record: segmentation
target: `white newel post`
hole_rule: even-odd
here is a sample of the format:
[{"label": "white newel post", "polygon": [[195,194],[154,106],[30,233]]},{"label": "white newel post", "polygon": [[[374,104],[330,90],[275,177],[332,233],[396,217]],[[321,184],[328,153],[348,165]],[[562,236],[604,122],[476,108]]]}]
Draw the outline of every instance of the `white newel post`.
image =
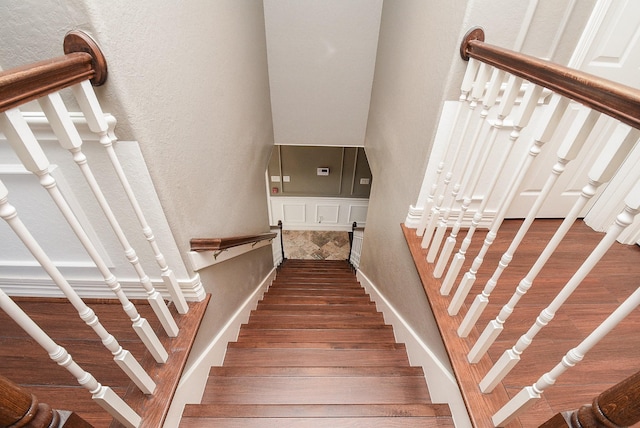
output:
[{"label": "white newel post", "polygon": [[[588,173],[588,183],[583,188],[580,196],[558,229],[525,277],[519,283],[513,295],[494,320],[488,323],[480,337],[469,353],[469,361],[477,362],[501,333],[508,318],[521,298],[528,292],[537,276],[542,269],[586,205],[593,196],[600,185],[609,181],[632,149],[639,137],[639,131],[626,125],[620,124],[617,132],[614,133],[602,152]],[[574,141],[586,140],[586,134]],[[559,161],[566,161],[567,159],[559,158]],[[566,152],[561,155],[569,156]],[[567,162],[559,162],[563,164]]]},{"label": "white newel post", "polygon": [[[73,92],[88,122],[90,130],[99,135],[101,144],[105,147],[110,160],[141,226],[143,233],[150,245],[161,271],[163,280],[178,312],[184,315],[188,310],[188,306],[174,273],[169,267],[157,244],[152,230],[148,224],[142,210],[113,147],[114,140],[108,135],[108,126],[97,98],[89,81],[85,81],[71,87]],[[178,331],[174,321],[163,320],[163,325],[169,336],[175,336]],[[146,275],[139,271],[142,280]],[[145,285],[145,290],[151,283],[147,281]],[[132,249],[128,249],[128,256]],[[139,265],[136,270],[141,269]]]},{"label": "white newel post", "polygon": [[[8,296],[0,288],[0,308],[5,312],[31,337],[46,351],[51,359],[59,365],[63,367],[73,375],[81,386],[88,390],[92,395],[92,399],[112,416],[128,428],[134,428],[139,426],[142,418],[130,407],[110,388],[102,385],[89,373],[85,371],[75,362],[67,351],[56,343]],[[0,183],[0,199],[6,199],[6,190]],[[0,212],[7,209],[6,205],[0,208]]]},{"label": "white newel post", "polygon": [[461,86],[461,93],[458,101],[454,120],[447,137],[446,148],[438,165],[435,178],[430,178],[426,172],[423,181],[416,205],[409,208],[409,212],[405,221],[405,226],[411,228],[416,227],[416,232],[418,236],[423,236],[426,225],[429,220],[440,181],[441,173],[445,167],[445,163],[452,146],[453,133],[457,125],[474,80],[480,63],[474,59],[470,59],[465,72]]},{"label": "white newel post", "polygon": [[520,361],[520,357],[533,341],[535,337],[554,317],[558,310],[577,288],[582,281],[615,242],[620,233],[633,222],[635,216],[640,210],[640,180],[625,199],[625,208],[616,218],[615,222],[611,225],[606,234],[568,282],[548,306],[540,313],[535,322],[511,349],[506,350],[498,361],[490,370],[479,385],[482,392],[491,392],[495,387]]},{"label": "white newel post", "polygon": [[[4,219],[51,278],[65,295],[69,301],[77,311],[80,317],[100,338],[103,344],[112,354],[116,363],[145,394],[151,394],[155,388],[155,383],[128,351],[122,348],[115,338],[102,326],[93,310],[86,305],[73,289],[34,238],[20,219],[15,208],[8,201],[8,190],[0,180],[0,217]],[[6,133],[7,128],[3,125],[3,129]]]},{"label": "white newel post", "polygon": [[[82,142],[77,130],[68,113],[59,94],[55,93],[38,100],[52,128],[62,147],[70,151],[74,160],[80,168],[94,194],[116,234],[120,236],[125,236],[121,228],[102,192],[87,162],[87,158],[81,150]],[[133,328],[154,358],[156,362],[163,363],[167,361],[168,355],[157,336],[146,319],[140,316],[135,306],[126,296],[119,283],[82,228],[76,225],[74,229],[83,245],[101,273],[106,283],[115,294],[132,323]],[[76,223],[72,218],[71,223]]]}]

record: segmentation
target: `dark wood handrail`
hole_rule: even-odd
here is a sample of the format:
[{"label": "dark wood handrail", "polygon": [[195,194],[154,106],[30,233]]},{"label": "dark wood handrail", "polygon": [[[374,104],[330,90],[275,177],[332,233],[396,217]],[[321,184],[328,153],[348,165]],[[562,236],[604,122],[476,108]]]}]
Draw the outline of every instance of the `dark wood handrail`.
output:
[{"label": "dark wood handrail", "polygon": [[190,240],[191,251],[217,251],[251,243],[257,243],[261,241],[274,239],[277,235],[277,233],[264,233],[262,234],[240,236],[221,238],[194,238]]},{"label": "dark wood handrail", "polygon": [[101,85],[107,80],[107,66],[105,58],[100,49],[93,39],[85,33],[80,31],[72,31],[65,36],[63,47],[65,55],[4,71],[0,73],[0,113],[7,110],[89,79],[95,87]]},{"label": "dark wood handrail", "polygon": [[40,403],[36,397],[28,391],[2,376],[0,376],[0,426],[5,427],[19,427],[26,426],[34,428],[57,428],[61,427],[74,428],[92,428],[90,424],[73,412],[53,410],[48,404]]},{"label": "dark wood handrail", "polygon": [[604,427],[608,428],[632,426],[640,421],[640,372],[638,372],[603,392],[595,398],[592,405],[586,405],[573,412],[565,412],[557,414],[542,425],[541,428],[557,428]]},{"label": "dark wood handrail", "polygon": [[484,31],[480,28],[474,28],[467,33],[460,47],[460,52],[463,59],[473,58],[515,75],[535,84],[545,87],[561,95],[581,103],[588,107],[612,117],[635,128],[640,129],[640,90],[587,73],[524,54],[484,43]]}]

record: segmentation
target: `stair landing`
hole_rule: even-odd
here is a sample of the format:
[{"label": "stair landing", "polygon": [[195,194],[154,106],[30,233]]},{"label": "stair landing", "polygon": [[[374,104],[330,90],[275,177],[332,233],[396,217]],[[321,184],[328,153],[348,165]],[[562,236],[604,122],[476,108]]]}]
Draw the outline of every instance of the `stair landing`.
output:
[{"label": "stair landing", "polygon": [[280,269],[276,279],[240,331],[237,342],[230,343],[222,367],[212,367],[200,405],[186,405],[180,427],[187,428],[215,426],[222,427],[454,427],[447,405],[431,403],[422,368],[410,366],[404,345],[396,343],[391,326],[385,325],[383,318],[356,279],[348,264],[342,261],[287,260]]}]

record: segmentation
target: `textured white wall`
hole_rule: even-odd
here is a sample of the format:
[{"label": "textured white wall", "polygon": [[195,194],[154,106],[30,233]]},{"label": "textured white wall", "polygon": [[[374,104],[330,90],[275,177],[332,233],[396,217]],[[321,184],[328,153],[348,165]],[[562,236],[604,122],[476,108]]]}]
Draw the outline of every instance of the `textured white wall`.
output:
[{"label": "textured white wall", "polygon": [[364,141],[374,68],[382,0],[264,0],[269,68],[275,139],[277,144],[304,145],[361,146]]}]

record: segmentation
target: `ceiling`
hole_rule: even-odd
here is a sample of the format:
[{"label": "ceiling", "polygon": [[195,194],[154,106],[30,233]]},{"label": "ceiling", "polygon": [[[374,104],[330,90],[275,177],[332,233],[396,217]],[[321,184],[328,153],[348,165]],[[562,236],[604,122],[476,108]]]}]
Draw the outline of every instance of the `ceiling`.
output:
[{"label": "ceiling", "polygon": [[264,0],[268,63],[275,144],[298,145],[363,146],[367,122],[374,71],[382,6],[382,0]]}]

